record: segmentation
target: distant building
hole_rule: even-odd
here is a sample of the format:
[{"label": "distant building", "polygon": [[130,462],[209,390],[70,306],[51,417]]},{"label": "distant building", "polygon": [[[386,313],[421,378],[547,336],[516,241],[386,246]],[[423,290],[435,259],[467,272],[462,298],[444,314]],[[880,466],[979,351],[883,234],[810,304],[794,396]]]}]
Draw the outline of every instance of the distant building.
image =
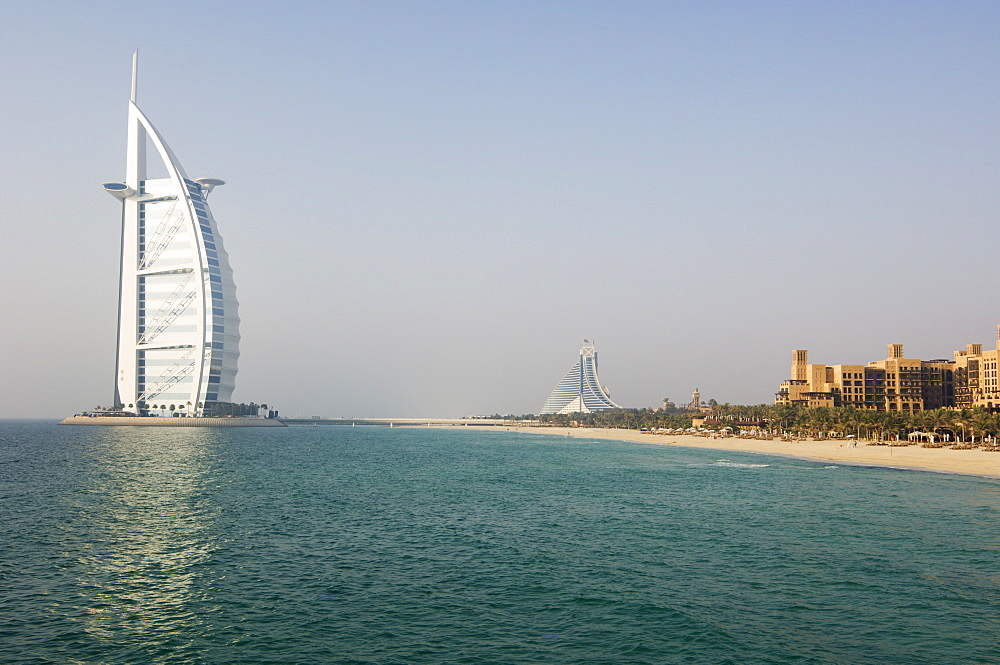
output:
[{"label": "distant building", "polygon": [[594,346],[586,345],[581,348],[579,360],[557,385],[544,404],[539,414],[590,413],[596,411],[623,408],[610,400],[610,391],[600,383],[597,371],[597,354]]},{"label": "distant building", "polygon": [[[104,189],[122,203],[122,227],[117,364],[114,401],[129,413],[164,406],[158,412],[191,415],[202,412],[216,402],[229,402],[234,389],[240,340],[237,296],[228,257],[206,199],[211,191],[224,182],[213,178],[190,179],[166,143],[136,104],[136,62],[133,58],[132,92],[128,107],[128,133],[125,182],[104,183]],[[153,179],[147,176],[147,142],[167,174]]]},{"label": "distant building", "polygon": [[889,344],[886,360],[872,361],[865,365],[833,365],[809,364],[807,350],[796,350],[792,352],[791,378],[781,384],[774,403],[821,407],[850,407],[882,411],[912,412],[956,406],[955,362],[944,360],[921,360],[904,358],[903,344]]},{"label": "distant building", "polygon": [[991,410],[1000,410],[1000,383],[998,383],[998,362],[1000,362],[1000,326],[998,326],[997,347],[983,352],[982,344],[968,344],[966,350],[954,351],[955,379],[955,405],[960,408],[982,407]]}]

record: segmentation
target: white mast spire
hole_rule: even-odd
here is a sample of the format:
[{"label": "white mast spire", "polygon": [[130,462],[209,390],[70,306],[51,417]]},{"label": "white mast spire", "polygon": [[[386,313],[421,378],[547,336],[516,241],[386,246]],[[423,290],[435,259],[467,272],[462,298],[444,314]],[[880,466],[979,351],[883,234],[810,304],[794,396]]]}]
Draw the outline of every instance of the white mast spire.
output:
[{"label": "white mast spire", "polygon": [[133,55],[132,64],[131,94],[130,98],[132,103],[136,103],[137,83],[137,62],[138,50],[136,50]]}]

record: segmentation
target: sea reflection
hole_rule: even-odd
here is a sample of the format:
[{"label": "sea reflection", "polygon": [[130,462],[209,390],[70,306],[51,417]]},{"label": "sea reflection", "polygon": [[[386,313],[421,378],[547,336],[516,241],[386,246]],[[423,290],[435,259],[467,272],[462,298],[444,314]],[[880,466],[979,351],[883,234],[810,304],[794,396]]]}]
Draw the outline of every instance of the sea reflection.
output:
[{"label": "sea reflection", "polygon": [[85,485],[74,531],[90,534],[87,542],[79,551],[79,589],[86,589],[80,615],[91,638],[123,645],[128,643],[176,650],[182,648],[199,621],[197,607],[207,600],[197,584],[199,569],[210,556],[215,546],[212,532],[218,512],[206,493],[219,450],[217,434],[210,430],[179,428],[162,429],[110,427],[95,446],[93,468]]}]

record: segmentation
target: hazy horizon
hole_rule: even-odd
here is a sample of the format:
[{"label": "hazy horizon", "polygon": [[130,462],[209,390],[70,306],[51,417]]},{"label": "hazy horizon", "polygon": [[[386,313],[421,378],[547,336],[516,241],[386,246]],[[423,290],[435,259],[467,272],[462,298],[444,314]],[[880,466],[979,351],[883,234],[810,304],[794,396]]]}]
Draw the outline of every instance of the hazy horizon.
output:
[{"label": "hazy horizon", "polygon": [[62,417],[112,400],[121,208],[100,186],[123,177],[131,54],[139,49],[138,102],[191,176],[223,178],[210,202],[235,273],[243,339],[234,401],[267,402],[285,415],[439,417],[535,412],[575,361],[584,337],[596,341],[602,380],[623,407],[658,407],[662,397],[685,403],[696,386],[706,401],[768,403],[788,373],[791,349],[810,349],[810,362],[859,364],[885,357],[886,343],[904,343],[907,358],[946,358],[969,342],[993,347],[1000,318],[988,290],[999,254],[991,240],[998,210],[1000,5],[991,2],[755,3],[420,3],[385,2],[234,6],[184,2],[156,8],[130,3],[5,3],[0,131],[4,281],[8,286],[2,337],[0,417]]}]

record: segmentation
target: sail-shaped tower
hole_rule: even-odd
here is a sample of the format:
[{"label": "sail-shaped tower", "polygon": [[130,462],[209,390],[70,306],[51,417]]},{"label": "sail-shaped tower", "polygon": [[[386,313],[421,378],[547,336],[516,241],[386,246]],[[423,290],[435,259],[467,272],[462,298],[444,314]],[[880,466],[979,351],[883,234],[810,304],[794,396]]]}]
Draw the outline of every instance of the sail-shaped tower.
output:
[{"label": "sail-shaped tower", "polygon": [[539,414],[589,413],[596,411],[622,408],[611,400],[608,390],[600,384],[597,369],[597,354],[594,346],[586,345],[580,349],[579,360],[557,385],[549,396]]},{"label": "sail-shaped tower", "polygon": [[[232,271],[207,200],[209,193],[224,181],[212,178],[189,178],[170,148],[136,104],[137,57],[133,55],[132,88],[128,109],[128,131],[125,182],[105,183],[103,188],[122,203],[121,257],[115,403],[128,412],[168,413],[162,406],[177,414],[200,415],[215,402],[230,402],[235,383],[240,342],[238,308]],[[163,164],[166,177],[147,178],[147,146]]]}]

